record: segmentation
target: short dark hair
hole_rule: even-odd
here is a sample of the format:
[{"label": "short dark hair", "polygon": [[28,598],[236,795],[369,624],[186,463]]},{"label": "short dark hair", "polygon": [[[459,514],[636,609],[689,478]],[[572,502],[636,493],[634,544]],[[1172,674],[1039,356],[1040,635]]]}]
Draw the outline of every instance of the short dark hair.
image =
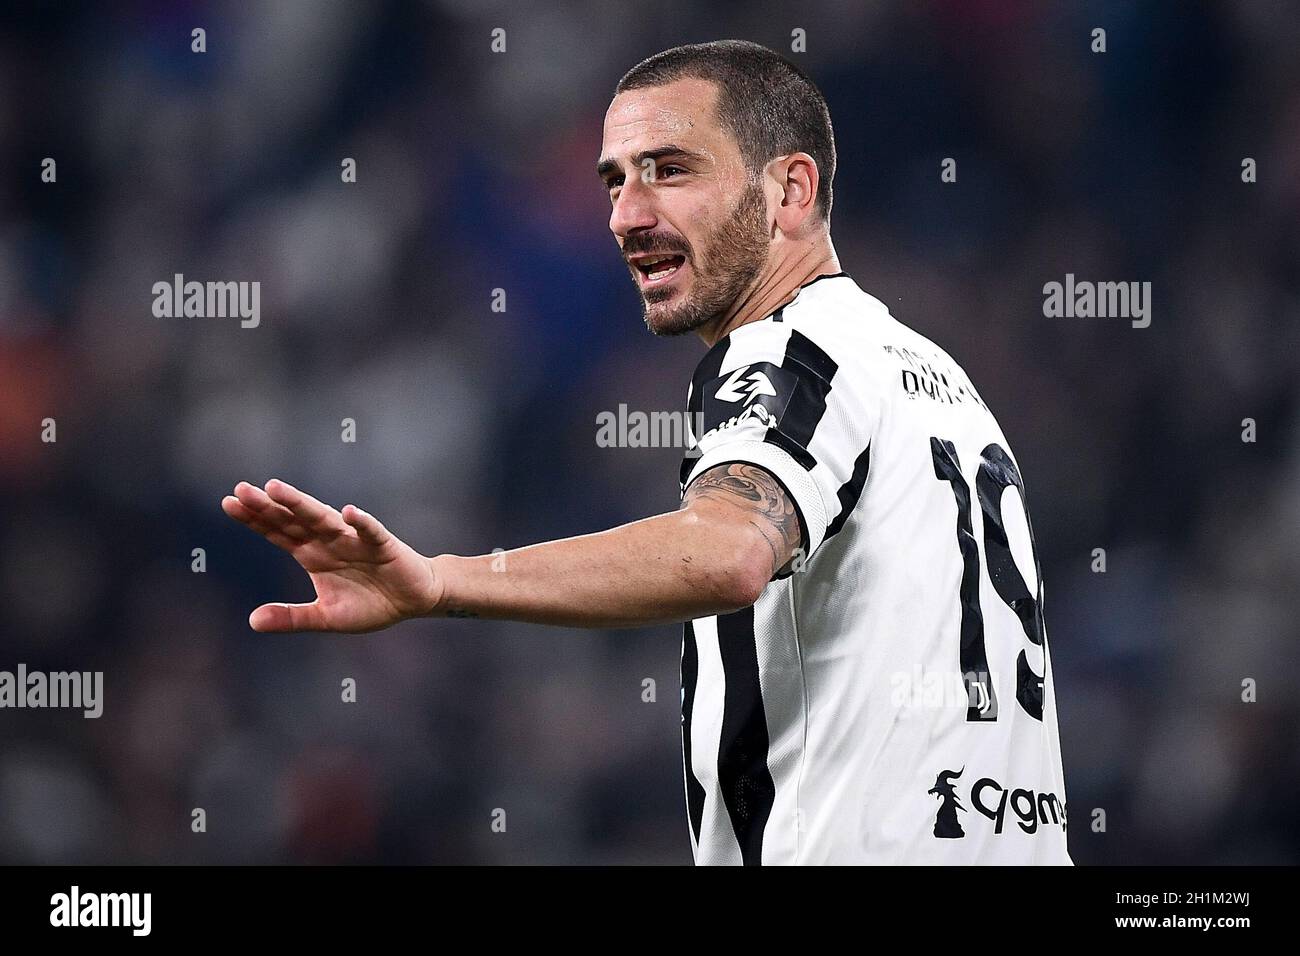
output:
[{"label": "short dark hair", "polygon": [[816,200],[817,209],[823,220],[829,220],[836,159],[833,131],[828,106],[821,92],[802,70],[773,50],[756,43],[740,40],[723,40],[674,47],[647,58],[628,71],[617,84],[615,95],[632,90],[661,86],[687,77],[715,82],[719,92],[717,107],[720,122],[734,134],[742,156],[753,173],[775,157],[803,151],[815,160],[820,176]]}]

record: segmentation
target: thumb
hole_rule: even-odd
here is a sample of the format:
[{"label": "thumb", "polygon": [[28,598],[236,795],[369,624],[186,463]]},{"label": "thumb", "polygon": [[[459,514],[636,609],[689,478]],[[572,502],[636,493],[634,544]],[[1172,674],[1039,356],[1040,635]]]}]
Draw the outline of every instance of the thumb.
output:
[{"label": "thumb", "polygon": [[260,632],[291,632],[321,630],[327,630],[323,613],[317,601],[307,604],[274,603],[261,605],[250,614],[249,623],[252,630]]}]

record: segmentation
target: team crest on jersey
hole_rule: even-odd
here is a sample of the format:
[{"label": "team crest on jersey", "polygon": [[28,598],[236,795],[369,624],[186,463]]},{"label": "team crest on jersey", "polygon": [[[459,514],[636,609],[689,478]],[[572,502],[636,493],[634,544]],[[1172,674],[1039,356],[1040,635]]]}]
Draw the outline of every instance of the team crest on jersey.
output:
[{"label": "team crest on jersey", "polygon": [[699,439],[754,419],[769,427],[778,424],[798,384],[798,377],[788,370],[766,362],[759,362],[740,367],[705,384],[702,390],[701,417],[703,431]]},{"label": "team crest on jersey", "polygon": [[[971,786],[969,796],[970,802],[979,815],[992,823],[994,834],[1002,834],[1009,824],[1013,824],[1026,834],[1036,833],[1040,827],[1059,826],[1064,831],[1066,827],[1066,806],[1055,793],[1018,788],[1008,789],[990,777],[982,777]],[[933,787],[926,792],[939,800],[932,834],[939,839],[959,839],[966,835],[957,815],[958,811],[968,812],[957,793],[955,782],[963,775],[964,767],[960,770],[944,770],[939,773]]]}]

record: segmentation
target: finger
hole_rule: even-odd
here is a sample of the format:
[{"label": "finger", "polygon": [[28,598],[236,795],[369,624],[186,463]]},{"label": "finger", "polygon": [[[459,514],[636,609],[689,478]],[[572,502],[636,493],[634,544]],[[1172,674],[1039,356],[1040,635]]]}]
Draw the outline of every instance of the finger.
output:
[{"label": "finger", "polygon": [[255,631],[266,633],[279,633],[328,630],[321,610],[317,602],[307,604],[270,603],[259,606],[250,614],[249,621],[250,627]]},{"label": "finger", "polygon": [[347,530],[338,511],[280,479],[272,479],[265,485],[265,492],[274,501],[290,510],[298,521],[304,526],[319,532],[339,532]]},{"label": "finger", "polygon": [[391,538],[390,532],[373,516],[351,504],[345,506],[342,514],[343,520],[356,529],[360,538],[367,543],[379,547],[387,543]]},{"label": "finger", "polygon": [[310,533],[298,523],[289,510],[269,500],[261,490],[242,481],[236,488],[233,496],[242,509],[241,513],[248,515],[259,524],[259,533],[269,529],[300,543],[311,537]]},{"label": "finger", "polygon": [[226,514],[263,536],[269,541],[284,550],[292,552],[302,542],[295,539],[260,520],[259,516],[245,507],[234,495],[223,497],[222,507]]},{"label": "finger", "polygon": [[260,488],[247,482],[240,482],[234,489],[235,496],[247,509],[255,513],[264,523],[277,528],[283,533],[300,540],[306,540],[314,535],[303,526],[291,510],[275,502]]}]

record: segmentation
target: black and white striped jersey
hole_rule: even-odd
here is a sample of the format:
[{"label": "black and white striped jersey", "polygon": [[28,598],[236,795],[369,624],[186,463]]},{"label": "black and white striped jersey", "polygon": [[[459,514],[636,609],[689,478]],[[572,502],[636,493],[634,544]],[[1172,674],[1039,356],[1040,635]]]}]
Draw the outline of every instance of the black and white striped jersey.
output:
[{"label": "black and white striped jersey", "polygon": [[1066,841],[1066,802],[1051,667],[1042,610],[1043,589],[1020,472],[1005,436],[962,369],[940,347],[897,321],[883,304],[842,273],[812,280],[775,314],[732,331],[707,352],[693,376],[688,396],[693,443],[682,465],[681,492],[702,472],[727,462],[752,462],[773,474],[797,506],[807,548],[750,608],[686,623],[681,660],[681,705],[686,799],[694,858],[698,864],[954,863],[1071,864]]}]

